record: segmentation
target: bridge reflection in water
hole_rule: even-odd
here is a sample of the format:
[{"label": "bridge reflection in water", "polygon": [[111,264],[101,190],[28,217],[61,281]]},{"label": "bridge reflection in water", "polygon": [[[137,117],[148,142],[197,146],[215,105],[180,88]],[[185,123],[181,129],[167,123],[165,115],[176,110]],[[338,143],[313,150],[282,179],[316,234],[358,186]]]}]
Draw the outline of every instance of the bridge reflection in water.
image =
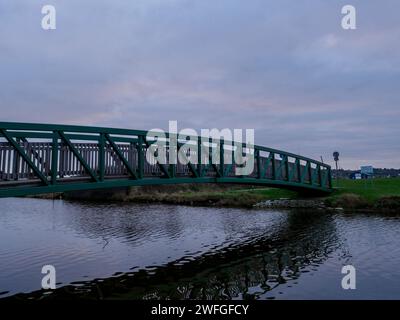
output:
[{"label": "bridge reflection in water", "polygon": [[[72,285],[68,285],[55,290],[49,295],[43,291],[38,291],[27,294],[19,294],[9,298],[24,299],[28,298],[39,299],[79,298],[88,299],[257,299],[264,299],[277,294],[279,287],[288,284],[296,285],[296,281],[300,280],[303,274],[322,265],[331,253],[336,251],[341,245],[337,238],[334,219],[331,215],[307,212],[294,212],[282,213],[286,218],[266,228],[264,234],[258,233],[252,238],[246,238],[243,242],[225,246],[217,250],[211,250],[197,257],[184,257],[163,265],[145,268],[132,272],[117,275],[111,278],[77,282]],[[79,232],[103,234],[103,230],[93,221],[96,226],[88,226],[85,219],[85,225],[79,223],[73,227],[78,228]],[[132,231],[127,229],[127,239]]]},{"label": "bridge reflection in water", "polygon": [[[169,163],[163,164],[145,156],[148,149],[155,141],[147,138],[148,131],[107,128],[60,125],[16,123],[0,122],[0,197],[19,196],[66,191],[121,187],[140,185],[174,184],[181,183],[235,183],[272,186],[318,193],[328,193],[332,191],[331,172],[330,166],[309,158],[283,151],[255,145],[250,147],[232,142],[209,140],[206,146],[209,151],[207,163],[201,156],[204,144],[200,137],[195,137],[195,147],[191,155],[199,161],[195,163],[190,162],[186,165]],[[226,162],[238,148],[245,155],[253,155],[254,169],[250,175],[240,176],[235,175],[235,165]],[[219,154],[218,163],[212,163],[212,153]],[[186,141],[181,139],[177,145],[178,151]],[[171,137],[167,134],[167,154]]]}]

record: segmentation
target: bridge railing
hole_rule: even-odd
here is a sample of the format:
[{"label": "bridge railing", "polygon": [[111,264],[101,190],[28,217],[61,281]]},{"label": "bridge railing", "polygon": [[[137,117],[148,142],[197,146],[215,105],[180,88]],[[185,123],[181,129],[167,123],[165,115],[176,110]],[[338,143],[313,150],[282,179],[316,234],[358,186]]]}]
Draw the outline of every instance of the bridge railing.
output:
[{"label": "bridge railing", "polygon": [[[219,155],[217,164],[210,158],[206,162],[202,156],[204,141],[197,137],[190,153],[195,161],[186,164],[176,163],[161,163],[145,153],[155,140],[148,137],[148,131],[124,129],[62,125],[15,123],[0,122],[0,196],[25,194],[29,192],[38,193],[78,189],[135,185],[189,182],[209,182],[246,183],[272,185],[294,188],[312,189],[327,192],[331,191],[331,170],[329,165],[302,156],[261,146],[248,146],[228,141],[208,140],[209,158],[213,153]],[[244,156],[253,155],[254,169],[249,175],[236,176],[237,164],[226,161],[238,147]],[[166,140],[167,156],[170,146],[170,138],[167,133]],[[185,141],[179,140],[177,146],[177,152]],[[26,184],[34,184],[28,188]]]}]

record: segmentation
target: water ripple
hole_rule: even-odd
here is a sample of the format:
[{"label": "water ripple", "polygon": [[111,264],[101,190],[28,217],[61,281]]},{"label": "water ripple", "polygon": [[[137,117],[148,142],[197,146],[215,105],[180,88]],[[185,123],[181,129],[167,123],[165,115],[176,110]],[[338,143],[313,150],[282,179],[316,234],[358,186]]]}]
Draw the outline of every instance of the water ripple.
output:
[{"label": "water ripple", "polygon": [[5,297],[21,292],[28,292],[40,289],[41,267],[47,263],[56,266],[58,286],[73,284],[60,289],[63,295],[76,294],[103,298],[110,294],[116,297],[141,298],[258,299],[295,298],[344,298],[339,286],[341,275],[340,271],[343,264],[352,264],[357,267],[360,284],[357,296],[366,298],[399,297],[400,283],[396,270],[400,262],[400,246],[398,234],[400,220],[397,215],[386,216],[359,214],[332,214],[276,211],[184,207],[180,206],[85,203],[31,199],[0,199],[0,296]]}]

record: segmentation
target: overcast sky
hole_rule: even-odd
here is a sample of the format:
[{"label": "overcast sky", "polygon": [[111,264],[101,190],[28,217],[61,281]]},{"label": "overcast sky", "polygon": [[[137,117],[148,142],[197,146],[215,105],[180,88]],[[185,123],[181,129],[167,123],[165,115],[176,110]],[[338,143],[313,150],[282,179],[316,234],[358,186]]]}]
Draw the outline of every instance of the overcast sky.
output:
[{"label": "overcast sky", "polygon": [[[255,128],[256,143],[316,158],[323,156],[325,162],[332,163],[332,152],[338,150],[341,154],[341,167],[356,168],[366,163],[379,167],[400,167],[400,0],[365,0],[361,1],[291,0],[92,0],[0,0],[0,121],[59,123],[108,126],[139,129],[168,128],[168,120],[177,120],[179,128]],[[44,31],[41,27],[41,7],[46,4],[54,5],[57,11],[57,30]],[[350,3],[357,8],[357,30],[343,30],[341,26],[341,7]]]}]

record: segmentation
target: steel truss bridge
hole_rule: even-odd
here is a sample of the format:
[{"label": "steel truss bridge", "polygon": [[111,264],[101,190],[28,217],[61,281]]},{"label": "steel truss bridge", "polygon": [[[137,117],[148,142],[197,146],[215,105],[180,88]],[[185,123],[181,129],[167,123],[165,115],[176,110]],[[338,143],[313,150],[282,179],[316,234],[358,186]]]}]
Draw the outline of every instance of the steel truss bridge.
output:
[{"label": "steel truss bridge", "polygon": [[[245,154],[254,153],[254,169],[252,174],[237,176],[235,172],[236,165],[224,163],[227,153],[233,153],[237,144],[220,140],[216,145],[210,137],[208,147],[210,156],[214,152],[219,152],[219,162],[202,160],[201,151],[205,141],[196,136],[196,152],[198,161],[186,165],[179,163],[163,164],[146,158],[146,151],[155,141],[147,138],[148,131],[97,127],[62,125],[0,122],[0,197],[24,196],[38,194],[134,186],[188,183],[232,183],[269,186],[303,191],[313,194],[324,194],[332,191],[331,166],[315,160],[283,151],[257,145],[247,148],[243,147],[241,151]],[[167,150],[171,139],[168,133],[166,138]],[[181,148],[184,143],[179,140],[176,149]]]}]

